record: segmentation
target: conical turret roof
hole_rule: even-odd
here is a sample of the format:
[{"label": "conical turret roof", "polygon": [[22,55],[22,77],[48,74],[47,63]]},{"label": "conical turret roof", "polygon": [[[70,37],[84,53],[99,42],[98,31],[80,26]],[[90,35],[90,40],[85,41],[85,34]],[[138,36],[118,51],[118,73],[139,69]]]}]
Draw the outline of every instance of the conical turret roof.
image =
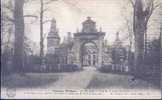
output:
[{"label": "conical turret roof", "polygon": [[58,29],[56,27],[56,20],[53,18],[51,21],[51,25],[50,32],[48,34],[48,38],[55,38],[60,39],[58,32]]}]

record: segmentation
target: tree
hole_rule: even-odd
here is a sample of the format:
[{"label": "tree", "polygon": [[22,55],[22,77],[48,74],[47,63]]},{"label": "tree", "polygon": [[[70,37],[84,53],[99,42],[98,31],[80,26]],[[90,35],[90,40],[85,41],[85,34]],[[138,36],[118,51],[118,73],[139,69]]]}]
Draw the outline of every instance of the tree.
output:
[{"label": "tree", "polygon": [[15,31],[15,35],[14,50],[14,66],[17,70],[18,72],[22,72],[23,63],[24,61],[23,62],[24,50],[24,11],[23,13],[24,0],[15,0],[14,5],[15,3],[14,10],[14,17]]},{"label": "tree", "polygon": [[134,70],[139,71],[140,71],[140,69],[143,63],[144,55],[144,37],[146,33],[147,29],[147,25],[150,18],[153,13],[153,11],[160,5],[155,5],[155,0],[151,0],[147,1],[143,0],[131,0],[131,1],[133,8],[133,30],[135,42],[135,64],[134,62],[136,69]]},{"label": "tree", "polygon": [[53,1],[57,1],[55,0],[45,0],[47,2],[43,2],[45,1],[43,0],[40,0],[40,57],[42,58],[44,55],[44,41],[45,35],[43,29],[44,28],[43,25],[51,20],[44,20],[44,14],[48,9],[44,7],[47,5],[53,2]]},{"label": "tree", "polygon": [[[161,21],[160,28],[160,46],[162,49],[162,23]],[[160,51],[162,52],[162,50]],[[162,53],[161,53],[161,54],[162,54]]]},{"label": "tree", "polygon": [[8,49],[12,48],[8,45],[12,45],[12,41],[11,40],[12,38],[11,37],[13,36],[12,32],[13,34],[13,29],[14,25],[12,21],[14,20],[11,20],[13,11],[12,1],[10,0],[8,1],[6,1],[2,2],[2,4],[1,9],[2,7],[1,15],[2,13],[1,20],[1,42],[2,54],[4,50],[4,49]]},{"label": "tree", "polygon": [[132,21],[129,21],[128,19],[124,19],[126,20],[126,24],[128,32],[129,45],[128,52],[128,64],[132,66],[131,63],[132,65],[131,61],[132,63],[132,54],[133,40],[133,32],[132,25]]},{"label": "tree", "polygon": [[28,15],[24,15],[24,4],[29,1],[27,0],[13,0],[15,1],[10,0],[6,1],[2,3],[4,4],[2,5],[3,9],[2,11],[3,13],[3,17],[0,19],[4,22],[2,23],[1,24],[3,28],[2,31],[2,36],[3,38],[6,34],[7,35],[6,33],[8,33],[8,37],[3,39],[6,41],[7,39],[7,41],[8,42],[4,42],[4,46],[5,45],[7,44],[7,49],[9,48],[8,44],[12,43],[11,42],[11,35],[14,35],[14,45],[13,43],[14,50],[11,51],[14,51],[14,59],[11,60],[13,60],[14,68],[15,70],[16,68],[17,72],[22,72],[23,65],[24,61],[23,59],[24,55],[24,30],[25,26],[24,22],[24,18],[29,17],[34,17],[36,16]]},{"label": "tree", "polygon": [[43,33],[43,23],[44,9],[44,5],[43,0],[40,0],[41,5],[40,10],[40,57],[43,57],[44,53],[44,46]]},{"label": "tree", "polygon": [[[133,42],[134,44],[133,39],[134,39],[133,32],[133,21],[131,17],[129,16],[132,16],[133,13],[132,12],[130,9],[130,7],[126,7],[125,5],[121,8],[122,12],[121,10],[123,18],[124,21],[122,29],[121,27],[122,31],[125,31],[127,34],[125,38],[124,39],[124,40],[128,40],[128,44],[129,42],[128,47],[128,56],[127,57],[128,61],[128,65],[131,65],[132,67],[132,59],[133,61],[132,56],[132,54]],[[127,2],[126,1],[127,5],[131,4],[128,2]]]},{"label": "tree", "polygon": [[152,65],[153,67],[153,65],[160,66],[160,37],[159,39],[155,39],[149,42],[148,45],[148,54],[146,59],[144,60],[147,62],[145,62],[148,66]]}]

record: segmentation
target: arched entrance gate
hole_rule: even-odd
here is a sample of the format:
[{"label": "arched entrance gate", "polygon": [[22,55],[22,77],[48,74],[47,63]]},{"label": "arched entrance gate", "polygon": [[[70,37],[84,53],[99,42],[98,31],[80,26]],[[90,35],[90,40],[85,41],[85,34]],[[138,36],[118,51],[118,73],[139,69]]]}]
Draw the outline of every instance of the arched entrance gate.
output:
[{"label": "arched entrance gate", "polygon": [[81,65],[84,66],[88,67],[89,66],[97,66],[97,65],[98,57],[97,59],[98,55],[98,50],[97,46],[94,42],[90,41],[87,41],[81,45]]},{"label": "arched entrance gate", "polygon": [[[96,28],[96,23],[94,21],[93,22],[89,16],[87,19],[87,20],[82,23],[83,25],[82,31],[80,32],[75,33],[74,36],[74,46],[73,48],[75,52],[75,56],[76,58],[74,62],[76,62],[74,63],[81,67],[86,65],[87,64],[91,66],[101,67],[102,65],[102,58],[103,41],[105,34],[105,33],[100,30],[99,32]],[[90,50],[91,48],[89,48],[90,51],[90,53],[86,55],[87,52],[85,48],[89,46],[87,46],[85,45],[90,43],[93,44],[92,48],[94,47],[95,47],[94,50],[95,51],[91,50]],[[89,58],[86,59],[92,59],[90,61],[86,62],[85,63],[86,57],[88,57],[89,55]]]}]

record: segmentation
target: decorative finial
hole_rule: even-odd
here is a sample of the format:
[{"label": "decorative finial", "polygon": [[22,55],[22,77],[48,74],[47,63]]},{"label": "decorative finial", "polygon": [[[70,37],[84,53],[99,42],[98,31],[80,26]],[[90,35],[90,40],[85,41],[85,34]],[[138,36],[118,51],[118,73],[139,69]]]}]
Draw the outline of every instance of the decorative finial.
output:
[{"label": "decorative finial", "polygon": [[91,17],[88,16],[87,19],[90,20],[91,20]]},{"label": "decorative finial", "polygon": [[102,32],[102,27],[99,28],[100,32]]},{"label": "decorative finial", "polygon": [[52,18],[51,22],[52,20],[52,23],[56,23],[56,22],[55,18]]},{"label": "decorative finial", "polygon": [[117,32],[116,35],[116,40],[119,40],[119,32]]},{"label": "decorative finial", "polygon": [[68,36],[71,36],[71,32],[68,32]]},{"label": "decorative finial", "polygon": [[50,27],[51,32],[57,32],[56,26],[56,22],[55,18],[52,18],[51,23],[51,29]]}]

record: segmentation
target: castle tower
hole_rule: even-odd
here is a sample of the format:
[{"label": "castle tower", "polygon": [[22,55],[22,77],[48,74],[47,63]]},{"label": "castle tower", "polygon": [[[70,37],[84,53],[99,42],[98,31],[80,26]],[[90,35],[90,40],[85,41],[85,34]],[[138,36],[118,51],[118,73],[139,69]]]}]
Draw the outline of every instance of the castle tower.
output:
[{"label": "castle tower", "polygon": [[56,20],[54,18],[51,20],[51,24],[50,31],[48,34],[47,39],[47,54],[55,54],[55,51],[58,47],[59,49],[60,38],[58,32],[58,30],[56,26]]},{"label": "castle tower", "polygon": [[119,32],[117,32],[116,35],[115,46],[121,46],[122,45],[122,41],[121,41],[119,36]]},{"label": "castle tower", "polygon": [[69,32],[68,31],[67,38],[68,43],[72,42],[72,38],[73,40],[72,35],[72,34],[73,33]]},{"label": "castle tower", "polygon": [[95,22],[90,18],[92,17],[87,17],[87,20],[82,23],[83,27],[82,28],[82,32],[85,33],[96,33],[97,31],[96,26],[96,22]]}]

